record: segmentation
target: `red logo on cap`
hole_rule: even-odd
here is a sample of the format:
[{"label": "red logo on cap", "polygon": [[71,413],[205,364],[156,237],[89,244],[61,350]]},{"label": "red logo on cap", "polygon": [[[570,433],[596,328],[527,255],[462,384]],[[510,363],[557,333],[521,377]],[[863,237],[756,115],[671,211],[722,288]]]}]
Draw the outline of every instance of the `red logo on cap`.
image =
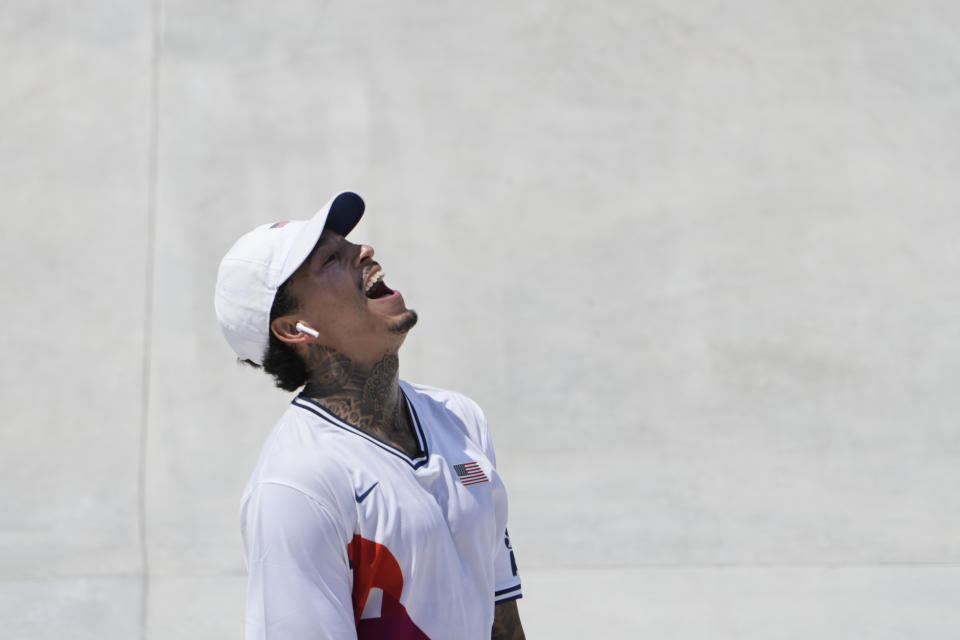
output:
[{"label": "red logo on cap", "polygon": [[269,227],[270,229],[279,228],[280,228],[286,225],[290,221],[281,221],[273,224]]}]

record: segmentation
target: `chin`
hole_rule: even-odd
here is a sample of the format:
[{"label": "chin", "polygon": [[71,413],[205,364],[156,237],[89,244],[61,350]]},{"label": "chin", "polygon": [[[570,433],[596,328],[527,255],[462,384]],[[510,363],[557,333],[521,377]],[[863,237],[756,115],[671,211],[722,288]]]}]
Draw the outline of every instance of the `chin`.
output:
[{"label": "chin", "polygon": [[405,334],[414,326],[416,325],[418,318],[416,311],[412,310],[406,310],[398,317],[390,322],[389,329],[392,333]]}]

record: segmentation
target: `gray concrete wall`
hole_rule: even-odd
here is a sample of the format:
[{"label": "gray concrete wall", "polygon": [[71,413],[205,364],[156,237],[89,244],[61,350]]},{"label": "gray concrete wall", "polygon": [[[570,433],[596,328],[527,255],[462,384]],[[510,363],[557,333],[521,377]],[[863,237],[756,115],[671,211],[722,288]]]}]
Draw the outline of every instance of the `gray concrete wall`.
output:
[{"label": "gray concrete wall", "polygon": [[374,245],[390,279],[422,317],[400,356],[404,378],[466,391],[484,406],[494,430],[500,466],[511,493],[511,528],[525,584],[521,613],[530,638],[636,637],[737,639],[956,638],[960,633],[960,395],[959,257],[960,221],[960,6],[945,1],[492,3],[90,1],[80,4],[14,0],[0,9],[0,170],[2,174],[3,444],[0,462],[0,621],[7,638],[235,638],[241,634],[244,582],[236,511],[240,492],[267,431],[288,399],[261,374],[235,365],[212,316],[216,263],[235,238],[259,222],[308,216],[334,192],[349,187],[365,195],[369,213],[354,235]]}]

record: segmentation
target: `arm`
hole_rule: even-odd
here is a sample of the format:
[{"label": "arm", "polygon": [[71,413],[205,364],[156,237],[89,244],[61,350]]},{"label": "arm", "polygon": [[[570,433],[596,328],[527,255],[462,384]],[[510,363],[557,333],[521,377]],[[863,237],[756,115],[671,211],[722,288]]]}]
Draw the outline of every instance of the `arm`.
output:
[{"label": "arm", "polygon": [[[510,540],[508,531],[504,528],[503,542],[498,548],[494,560],[494,568],[496,579],[494,617],[491,634],[491,640],[525,640],[525,636],[519,616],[517,602],[522,595],[520,579],[516,560]],[[481,446],[488,459],[496,468],[496,457],[486,418],[478,405],[466,396],[461,396],[466,407],[466,412],[475,416]],[[507,499],[504,493],[504,507]]]},{"label": "arm", "polygon": [[495,603],[494,618],[491,636],[492,640],[525,640],[525,636],[519,616],[517,604],[517,599],[522,596],[517,567],[508,533],[505,530],[503,542],[495,561],[495,569],[498,575],[498,585],[503,586],[502,590],[495,591],[495,596],[503,599]]},{"label": "arm", "polygon": [[246,640],[302,640],[356,638],[351,592],[351,574],[347,557],[347,545],[339,519],[331,516],[329,510],[313,498],[292,487],[274,483],[263,483],[255,489],[244,512],[243,533],[249,575],[246,608]]},{"label": "arm", "polygon": [[519,616],[517,604],[517,600],[511,600],[495,605],[495,614],[491,637],[492,640],[525,640],[525,636]]}]

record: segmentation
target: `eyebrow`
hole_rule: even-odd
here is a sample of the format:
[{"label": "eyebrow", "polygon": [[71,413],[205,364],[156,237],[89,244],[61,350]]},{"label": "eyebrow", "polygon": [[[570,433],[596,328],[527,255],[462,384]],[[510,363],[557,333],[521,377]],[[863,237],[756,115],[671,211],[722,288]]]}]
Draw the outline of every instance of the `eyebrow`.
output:
[{"label": "eyebrow", "polygon": [[320,250],[330,245],[335,238],[334,234],[325,228],[314,247],[314,251]]},{"label": "eyebrow", "polygon": [[336,240],[336,234],[328,229],[324,229],[320,237],[314,247],[311,251],[310,256],[311,261],[316,257],[325,255],[331,251]]}]

